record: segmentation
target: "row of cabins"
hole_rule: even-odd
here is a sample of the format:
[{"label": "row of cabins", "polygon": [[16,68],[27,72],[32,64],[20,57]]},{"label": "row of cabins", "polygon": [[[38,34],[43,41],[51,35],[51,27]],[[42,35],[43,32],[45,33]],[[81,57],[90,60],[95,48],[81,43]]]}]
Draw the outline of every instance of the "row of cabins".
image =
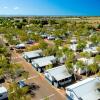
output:
[{"label": "row of cabins", "polygon": [[[88,78],[86,79],[71,85],[67,87],[66,88],[66,93],[68,98],[66,99],[71,100],[100,100],[100,78]],[[83,69],[78,67],[77,65],[74,65],[74,71],[78,73],[79,74],[87,73],[85,72],[89,70],[86,70],[89,68],[87,68],[88,66],[87,65],[93,64],[95,61],[92,57],[90,58],[79,58],[76,60],[81,61],[85,64],[83,65],[85,65]],[[91,54],[91,56],[93,56],[100,53],[99,51],[98,53],[96,46],[95,46],[90,42],[89,41],[86,45],[86,46],[83,50],[83,52],[87,52]],[[77,41],[76,37],[73,37],[71,41],[71,43],[69,47],[69,49],[70,49],[76,52],[77,50]]]},{"label": "row of cabins", "polygon": [[43,55],[42,50],[37,50],[35,51],[25,52],[22,54],[23,58],[25,58],[27,62],[31,63],[32,61],[33,60],[37,58],[43,57]]},{"label": "row of cabins", "polygon": [[61,87],[66,85],[70,83],[71,83],[72,79],[72,75],[70,74],[69,73],[66,67],[64,66],[66,65],[61,65],[63,66],[59,66],[45,71],[45,76],[52,84],[53,85],[57,87]]},{"label": "row of cabins", "polygon": [[[71,80],[72,76],[71,73],[70,75],[66,67],[64,66],[66,65],[57,65],[58,62],[56,57],[52,56],[48,56],[44,57],[42,51],[43,50],[37,50],[35,51],[25,52],[24,51],[23,56],[26,60],[27,61],[32,64],[33,68],[39,72],[45,73],[44,74],[47,80],[51,82],[53,86],[54,85],[57,87],[61,87],[67,84],[68,83],[70,83],[72,79]],[[49,66],[49,65],[53,67],[53,68],[48,69],[45,67]]]},{"label": "row of cabins", "polygon": [[[82,61],[83,62],[83,66],[80,67],[76,64],[73,65],[74,71],[75,72],[79,74],[79,75],[83,74],[87,72],[89,72],[88,67],[90,65],[94,63],[95,63],[95,59],[92,57],[88,58],[82,57],[84,58],[78,58],[77,61]],[[100,62],[97,63],[98,67],[98,70],[100,70]]]},{"label": "row of cabins", "polygon": [[[29,55],[31,55],[31,57],[28,55],[29,53],[23,53],[23,56],[29,63],[30,61],[33,67],[34,68],[38,71],[40,72],[44,72],[45,77],[50,83],[56,87],[63,87],[64,85],[66,91],[67,99],[70,100],[100,100],[100,78],[88,78],[79,82],[76,83],[69,86],[67,84],[71,83],[72,81],[72,75],[70,74],[65,66],[66,65],[60,65],[56,67],[53,66],[53,68],[47,70],[44,68],[48,65],[55,65],[56,61],[57,61],[55,57],[54,56],[50,56],[44,57],[41,50],[36,50],[38,51],[31,51],[31,53],[33,53],[33,55],[37,55],[32,57],[32,54]],[[93,59],[86,61],[86,59],[81,58],[77,60],[83,60],[85,64],[85,62],[88,62],[90,65],[93,61],[91,60]],[[81,75],[82,71],[82,69],[80,72]],[[41,55],[39,57],[38,53],[39,54]]]},{"label": "row of cabins", "polygon": [[[56,87],[60,87],[64,86],[72,81],[72,75],[70,74],[69,73],[65,66],[66,65],[62,65],[60,66],[54,67],[57,62],[57,59],[53,56],[48,56],[44,57],[43,54],[42,50],[35,50],[37,51],[24,52],[22,55],[24,59],[28,62],[32,64],[33,68],[34,68],[38,71],[40,72],[44,72],[44,74],[46,78],[50,83]],[[0,87],[0,100],[5,100],[3,99],[8,98],[8,93],[6,88],[4,87]],[[48,65],[51,65],[55,68],[53,68],[46,70],[46,66]]]},{"label": "row of cabins", "polygon": [[35,59],[32,61],[32,65],[36,70],[40,72],[44,72],[46,68],[46,66],[50,65],[53,66],[55,65],[57,61],[55,57],[53,56],[45,56],[47,57],[43,57],[41,58]]},{"label": "row of cabins", "polygon": [[[88,41],[85,48],[82,50],[83,52],[87,52],[91,54],[93,56],[100,53],[98,50],[97,52],[97,46],[93,44],[93,43]],[[80,51],[80,50],[77,49],[77,45],[78,45],[76,37],[73,37],[70,42],[70,44],[69,49],[75,51],[73,52]]]}]

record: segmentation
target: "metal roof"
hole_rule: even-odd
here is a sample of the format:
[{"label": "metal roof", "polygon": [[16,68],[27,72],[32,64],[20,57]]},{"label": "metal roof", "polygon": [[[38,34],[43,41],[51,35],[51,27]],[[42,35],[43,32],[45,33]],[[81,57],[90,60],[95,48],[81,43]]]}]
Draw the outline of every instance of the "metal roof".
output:
[{"label": "metal roof", "polygon": [[52,76],[58,81],[62,80],[66,78],[71,77],[71,76],[68,71],[66,67],[64,66],[66,65],[61,65],[63,66],[59,66],[45,71],[47,72]]},{"label": "metal roof", "polygon": [[72,43],[77,42],[77,41],[76,37],[72,37],[72,39],[70,40]]},{"label": "metal roof", "polygon": [[98,78],[90,78],[86,79],[82,81],[79,82],[67,87],[66,90],[67,93],[67,90],[70,90],[74,92],[78,97],[82,98],[82,100],[96,100],[100,99],[100,90],[99,92],[100,88],[100,79]]},{"label": "metal roof", "polygon": [[35,51],[25,52],[24,51],[23,56],[25,56],[29,58],[33,58],[38,57],[42,54],[42,50],[37,50]]},{"label": "metal roof", "polygon": [[53,61],[57,59],[53,56],[46,56],[48,57],[37,58],[39,59],[34,59],[34,61],[32,61],[32,64],[36,64],[37,66],[42,67],[52,64],[53,64],[52,60]]},{"label": "metal roof", "polygon": [[7,89],[4,87],[0,87],[0,94],[7,92]]},{"label": "metal roof", "polygon": [[77,50],[77,45],[79,44],[70,44],[69,49],[71,49],[75,51]]},{"label": "metal roof", "polygon": [[91,48],[87,48],[83,49],[83,52],[85,52],[92,53],[90,52],[94,53],[98,53],[97,48],[98,47],[89,47]]},{"label": "metal roof", "polygon": [[83,61],[83,63],[89,65],[94,63],[94,58],[90,57],[92,58],[86,58],[82,57],[84,58],[80,58],[76,60]]}]

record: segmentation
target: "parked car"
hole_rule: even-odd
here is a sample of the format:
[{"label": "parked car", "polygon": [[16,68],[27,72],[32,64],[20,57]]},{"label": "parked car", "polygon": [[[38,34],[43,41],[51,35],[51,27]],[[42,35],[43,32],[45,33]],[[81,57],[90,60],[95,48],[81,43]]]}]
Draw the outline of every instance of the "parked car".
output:
[{"label": "parked car", "polygon": [[33,40],[29,40],[25,43],[30,44],[32,44],[36,42]]},{"label": "parked car", "polygon": [[23,81],[22,80],[18,82],[18,86],[21,88],[27,86],[27,84]]},{"label": "parked car", "polygon": [[46,34],[43,34],[40,36],[44,39],[48,37]]},{"label": "parked car", "polygon": [[18,44],[14,47],[17,49],[25,49],[25,44]]},{"label": "parked car", "polygon": [[55,36],[51,35],[46,38],[49,40],[55,40]]}]

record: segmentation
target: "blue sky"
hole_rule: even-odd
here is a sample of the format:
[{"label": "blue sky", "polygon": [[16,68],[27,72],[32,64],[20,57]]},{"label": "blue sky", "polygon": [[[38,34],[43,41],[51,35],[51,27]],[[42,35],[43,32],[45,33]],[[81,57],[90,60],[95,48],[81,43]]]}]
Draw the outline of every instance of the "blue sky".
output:
[{"label": "blue sky", "polygon": [[0,0],[0,15],[70,15],[75,16],[73,15],[94,16],[99,16],[100,14],[100,0]]}]

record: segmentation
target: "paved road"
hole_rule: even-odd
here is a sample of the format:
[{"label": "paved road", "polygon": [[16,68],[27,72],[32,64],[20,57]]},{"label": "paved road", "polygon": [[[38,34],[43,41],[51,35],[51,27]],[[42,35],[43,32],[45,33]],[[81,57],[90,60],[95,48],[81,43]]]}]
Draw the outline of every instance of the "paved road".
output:
[{"label": "paved road", "polygon": [[21,64],[22,64],[22,66],[25,70],[29,72],[29,76],[28,80],[25,80],[30,83],[30,82],[33,83],[34,83],[40,87],[39,89],[34,92],[36,93],[34,98],[31,99],[34,100],[44,100],[44,98],[48,96],[49,98],[49,100],[66,100],[65,93],[64,91],[56,88],[50,84],[48,82],[45,78],[44,75],[39,73],[32,68],[31,64],[27,63],[20,55],[14,52],[13,54],[12,52],[12,60]]}]

